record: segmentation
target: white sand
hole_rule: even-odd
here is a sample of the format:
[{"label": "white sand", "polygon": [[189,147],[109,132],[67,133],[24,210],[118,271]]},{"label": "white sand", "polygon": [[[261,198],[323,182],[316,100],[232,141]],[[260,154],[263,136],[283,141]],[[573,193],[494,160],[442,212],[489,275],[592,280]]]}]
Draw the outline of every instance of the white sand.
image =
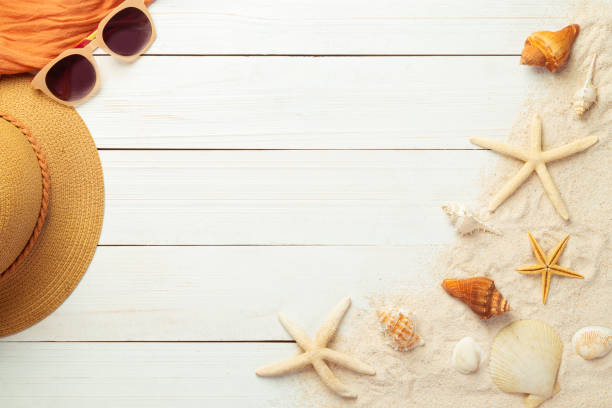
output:
[{"label": "white sand", "polygon": [[[340,379],[359,392],[358,400],[343,400],[326,389],[310,369],[295,375],[305,406],[342,407],[522,407],[523,395],[503,393],[493,384],[488,373],[488,353],[492,339],[499,330],[513,320],[524,318],[539,319],[553,326],[564,340],[564,354],[558,378],[562,390],[541,407],[569,407],[612,408],[612,353],[601,359],[587,362],[573,352],[570,340],[575,331],[586,325],[612,326],[612,274],[609,258],[612,254],[610,235],[612,222],[612,6],[589,3],[580,5],[567,23],[580,23],[581,32],[573,48],[571,59],[563,70],[554,74],[544,71],[539,73],[543,90],[535,90],[515,124],[508,142],[521,146],[528,146],[530,116],[537,112],[542,116],[544,149],[555,147],[589,135],[596,135],[601,140],[595,146],[566,160],[549,164],[549,169],[569,210],[571,221],[566,223],[555,211],[535,174],[491,216],[490,224],[503,232],[503,236],[481,233],[467,237],[459,237],[454,245],[438,257],[438,265],[432,267],[429,288],[415,293],[373,294],[371,310],[351,311],[332,347],[356,356],[377,368],[376,377],[361,376],[337,367],[332,367]],[[462,278],[480,275],[492,278],[514,310],[502,316],[483,321],[463,304],[447,295],[439,286],[444,277]],[[528,231],[533,233],[547,252],[567,234],[572,235],[559,264],[572,269],[585,276],[584,280],[553,276],[547,305],[541,303],[540,277],[517,274],[514,268],[535,263],[527,236]],[[375,310],[385,304],[408,308],[417,314],[417,328],[427,345],[406,353],[399,353],[387,346],[378,328]],[[474,337],[487,353],[479,371],[470,375],[461,375],[450,366],[451,353],[456,342],[467,335]],[[591,57],[596,51],[599,55],[594,81],[598,89],[599,101],[581,120],[575,120],[570,104],[573,93],[582,86]],[[491,163],[479,201],[483,205],[521,165],[517,162],[489,152]]]}]

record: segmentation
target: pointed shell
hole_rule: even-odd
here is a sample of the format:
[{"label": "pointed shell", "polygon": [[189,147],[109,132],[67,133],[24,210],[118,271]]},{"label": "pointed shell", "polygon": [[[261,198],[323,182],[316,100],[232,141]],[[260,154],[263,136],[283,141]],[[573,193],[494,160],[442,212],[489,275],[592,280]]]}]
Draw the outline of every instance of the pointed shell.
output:
[{"label": "pointed shell", "polygon": [[572,338],[572,345],[576,353],[587,360],[603,357],[612,350],[612,329],[600,326],[588,326],[577,331]]},{"label": "pointed shell", "polygon": [[478,370],[482,358],[483,352],[481,346],[471,337],[464,337],[454,347],[451,359],[451,362],[454,368],[461,373],[468,374]]},{"label": "pointed shell", "polygon": [[411,312],[401,309],[392,309],[384,311],[377,312],[383,329],[391,341],[389,345],[397,351],[407,351],[413,348],[424,345],[424,342],[416,332],[416,326],[414,320],[414,316]]},{"label": "pointed shell", "polygon": [[545,323],[535,320],[518,320],[500,330],[494,339],[491,347],[489,368],[492,380],[501,390],[511,393],[522,393],[529,394],[526,400],[526,405],[535,407],[545,400],[551,397],[558,389],[556,383],[557,375],[561,361],[563,346],[560,336],[552,327]]},{"label": "pointed shell", "polygon": [[527,39],[521,55],[521,64],[525,65],[546,66],[552,73],[565,64],[569,56],[572,45],[580,30],[579,24],[572,24],[556,32],[542,31],[532,33]]},{"label": "pointed shell", "polygon": [[595,102],[597,99],[597,90],[593,85],[592,80],[594,72],[597,55],[595,54],[592,60],[586,80],[584,86],[580,89],[574,94],[572,102],[573,108],[575,112],[578,117],[582,116]]},{"label": "pointed shell", "polygon": [[596,90],[592,87],[587,86],[587,87],[582,88],[575,93],[573,99],[573,109],[577,116],[582,116],[593,104],[597,100],[597,95]]},{"label": "pointed shell", "polygon": [[477,277],[462,280],[448,279],[443,280],[442,286],[448,294],[461,300],[465,303],[478,315],[483,319],[487,319],[493,316],[502,314],[511,310],[507,301],[499,291],[495,287],[494,281],[485,277]]},{"label": "pointed shell", "polygon": [[454,203],[450,203],[452,204],[444,205],[440,208],[448,215],[452,225],[453,225],[458,233],[462,235],[468,235],[480,231],[493,233],[498,235],[502,235],[498,231],[488,225],[477,216],[474,211],[460,204]]},{"label": "pointed shell", "polygon": [[579,117],[583,115],[595,102],[597,98],[597,94],[595,88],[590,86],[587,86],[577,91],[573,98],[573,107],[575,114]]}]

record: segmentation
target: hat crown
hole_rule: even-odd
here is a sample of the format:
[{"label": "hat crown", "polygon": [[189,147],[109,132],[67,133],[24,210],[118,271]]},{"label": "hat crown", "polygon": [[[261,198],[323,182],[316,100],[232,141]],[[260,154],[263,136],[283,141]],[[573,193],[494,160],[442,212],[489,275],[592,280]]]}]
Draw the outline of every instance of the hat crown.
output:
[{"label": "hat crown", "polygon": [[42,197],[42,179],[40,167],[35,153],[27,137],[14,125],[0,116],[0,273],[4,272],[17,258],[26,245],[34,229],[40,212]]}]

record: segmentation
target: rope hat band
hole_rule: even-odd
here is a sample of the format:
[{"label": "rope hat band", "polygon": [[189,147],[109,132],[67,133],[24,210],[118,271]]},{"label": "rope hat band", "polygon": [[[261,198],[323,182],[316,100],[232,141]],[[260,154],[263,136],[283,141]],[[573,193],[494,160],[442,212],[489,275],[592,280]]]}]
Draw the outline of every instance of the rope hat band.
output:
[{"label": "rope hat band", "polygon": [[[50,177],[45,155],[35,137],[27,127],[15,118],[4,112],[0,111],[0,117],[20,131],[29,143],[35,155],[40,171],[42,192],[41,193],[40,206],[35,224],[29,238],[18,255],[10,265],[4,270],[0,269],[0,279],[1,279],[17,269],[31,251],[35,244],[43,227],[46,216],[47,216],[50,190]],[[17,247],[21,244],[16,239],[8,240],[4,240],[0,239],[0,242],[10,242]],[[4,195],[4,200],[14,200],[19,197]],[[20,163],[13,161],[6,161],[13,164],[13,168]],[[22,170],[21,179],[28,179],[23,175],[27,171]],[[0,222],[0,237],[2,236],[3,226]],[[9,256],[10,252],[3,251],[5,257]],[[10,211],[7,211],[7,218],[11,216]],[[5,230],[10,232],[12,228],[5,228]],[[0,178],[0,182],[9,180]],[[25,188],[20,191],[28,190]],[[22,229],[24,232],[28,229]]]}]

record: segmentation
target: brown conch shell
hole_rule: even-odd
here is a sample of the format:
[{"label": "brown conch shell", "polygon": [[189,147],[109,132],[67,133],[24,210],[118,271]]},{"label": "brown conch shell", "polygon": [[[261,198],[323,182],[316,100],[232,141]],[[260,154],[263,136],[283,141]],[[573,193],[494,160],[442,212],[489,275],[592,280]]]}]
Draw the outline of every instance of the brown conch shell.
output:
[{"label": "brown conch shell", "polygon": [[483,277],[477,277],[462,280],[448,279],[443,280],[442,286],[448,294],[461,300],[465,303],[478,315],[483,319],[487,319],[493,316],[502,314],[507,311],[511,310],[507,301],[496,288],[493,280]]},{"label": "brown conch shell", "polygon": [[544,66],[553,72],[565,64],[569,56],[572,45],[580,30],[579,24],[572,24],[556,32],[544,31],[535,32],[528,37],[525,43],[521,56],[521,64],[525,65]]}]

